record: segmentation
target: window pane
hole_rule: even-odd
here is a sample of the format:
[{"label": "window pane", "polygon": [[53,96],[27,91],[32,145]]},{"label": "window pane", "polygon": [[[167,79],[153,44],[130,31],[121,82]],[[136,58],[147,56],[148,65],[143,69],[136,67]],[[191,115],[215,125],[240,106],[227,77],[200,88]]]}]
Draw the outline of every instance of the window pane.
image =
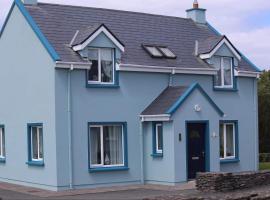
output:
[{"label": "window pane", "polygon": [[101,81],[104,82],[113,82],[113,50],[111,49],[101,49]]},{"label": "window pane", "polygon": [[88,72],[88,81],[99,81],[98,68],[98,50],[96,49],[90,49],[88,53],[88,59],[92,61],[92,65],[90,70]]},{"label": "window pane", "polygon": [[168,48],[164,48],[161,47],[159,48],[163,53],[165,55],[167,56],[165,57],[174,58],[176,57],[173,52],[169,49]]},{"label": "window pane", "polygon": [[3,128],[0,128],[0,156],[3,156],[2,147],[2,139],[1,135],[4,135],[2,134],[3,132]]},{"label": "window pane", "polygon": [[234,127],[233,124],[227,124],[226,127],[226,156],[229,157],[234,156],[234,137],[233,133],[234,129],[233,131]]},{"label": "window pane", "polygon": [[122,130],[122,126],[104,126],[103,129],[103,134],[104,154],[104,165],[118,165],[123,164],[123,155]]},{"label": "window pane", "polygon": [[90,130],[90,150],[91,160],[91,164],[95,165],[102,164],[101,159],[101,131],[100,127],[91,127]]},{"label": "window pane", "polygon": [[6,130],[2,129],[2,143],[1,141],[2,147],[2,152],[3,150],[2,154],[4,158],[6,153],[5,150],[5,131]]},{"label": "window pane", "polygon": [[220,128],[220,158],[224,158],[224,127],[221,123]]},{"label": "window pane", "polygon": [[158,57],[162,57],[162,53],[155,47],[153,47],[147,46],[149,47],[145,47],[150,53],[152,56]]},{"label": "window pane", "polygon": [[213,57],[213,66],[217,69],[218,69],[217,75],[215,77],[215,81],[214,79],[215,83],[214,81],[215,86],[220,86],[222,85],[221,70],[221,58],[219,57]]},{"label": "window pane", "polygon": [[32,132],[32,159],[38,159],[38,144],[37,127],[33,127],[31,128]]},{"label": "window pane", "polygon": [[43,130],[42,132],[43,129],[42,128],[38,128],[39,132],[39,158],[42,159],[43,159]]},{"label": "window pane", "polygon": [[224,76],[224,85],[232,85],[232,75],[231,58],[223,58],[223,62]]},{"label": "window pane", "polygon": [[162,125],[158,125],[157,128],[157,150],[161,150],[162,152]]}]

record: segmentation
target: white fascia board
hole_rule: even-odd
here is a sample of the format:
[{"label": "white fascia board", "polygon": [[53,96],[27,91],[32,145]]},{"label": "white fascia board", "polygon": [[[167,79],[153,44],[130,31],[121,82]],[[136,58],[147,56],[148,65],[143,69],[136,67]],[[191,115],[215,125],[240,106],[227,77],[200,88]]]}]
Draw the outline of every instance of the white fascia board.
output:
[{"label": "white fascia board", "polygon": [[72,62],[66,62],[56,61],[56,63],[55,68],[58,69],[74,69],[83,70],[87,70],[91,68],[92,63],[89,62],[89,63]]},{"label": "white fascia board", "polygon": [[259,72],[244,71],[240,70],[239,71],[235,70],[235,76],[242,77],[246,77],[259,78],[259,77],[261,73]]},{"label": "white fascia board", "polygon": [[125,50],[124,46],[103,26],[102,27],[101,27],[92,35],[83,43],[78,45],[75,45],[73,48],[74,51],[78,51],[82,50],[90,44],[99,34],[103,32],[123,53]]},{"label": "white fascia board", "polygon": [[142,122],[153,121],[168,121],[172,120],[170,118],[171,116],[167,114],[162,114],[158,115],[140,115],[141,120]]},{"label": "white fascia board", "polygon": [[200,54],[200,58],[203,59],[208,59],[212,57],[218,50],[223,44],[227,44],[225,45],[231,50],[234,55],[239,61],[241,60],[241,56],[234,48],[225,37],[210,53],[204,54]]},{"label": "white fascia board", "polygon": [[118,64],[116,68],[117,71],[124,71],[143,72],[150,72],[163,73],[182,74],[193,74],[212,75],[216,75],[217,73],[217,69],[198,68],[181,68],[171,67],[153,66],[148,66],[132,64]]}]

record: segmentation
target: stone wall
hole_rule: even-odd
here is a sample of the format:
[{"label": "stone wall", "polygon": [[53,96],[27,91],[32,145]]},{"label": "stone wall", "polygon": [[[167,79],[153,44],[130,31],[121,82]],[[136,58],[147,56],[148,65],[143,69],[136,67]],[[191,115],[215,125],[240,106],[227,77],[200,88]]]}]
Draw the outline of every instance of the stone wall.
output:
[{"label": "stone wall", "polygon": [[249,188],[256,187],[254,186],[270,185],[270,171],[261,171],[259,172],[252,172],[230,173],[197,173],[196,184],[196,188],[201,191],[217,191],[219,192],[230,191]]}]

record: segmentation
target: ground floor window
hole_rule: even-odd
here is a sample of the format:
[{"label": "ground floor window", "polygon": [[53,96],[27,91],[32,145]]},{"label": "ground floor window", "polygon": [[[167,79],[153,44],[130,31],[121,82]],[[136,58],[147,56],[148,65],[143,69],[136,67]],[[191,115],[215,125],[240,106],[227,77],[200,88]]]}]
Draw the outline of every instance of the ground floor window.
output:
[{"label": "ground floor window", "polygon": [[220,125],[220,159],[236,159],[237,157],[237,122],[233,121],[229,121],[225,122],[221,122]]},{"label": "ground floor window", "polygon": [[154,122],[153,125],[153,156],[160,155],[164,154],[163,153],[163,124],[158,122]]},{"label": "ground floor window", "polygon": [[4,126],[1,126],[0,124],[0,159],[3,159],[1,160],[5,159],[5,131]]},{"label": "ground floor window", "polygon": [[28,127],[28,135],[29,153],[29,161],[34,162],[43,162],[44,158],[43,145],[43,125],[41,124],[29,124]]},{"label": "ground floor window", "polygon": [[118,167],[125,166],[125,139],[125,130],[126,128],[124,123],[100,124],[101,123],[92,124],[92,122],[89,126],[89,142],[90,168],[109,167]]}]

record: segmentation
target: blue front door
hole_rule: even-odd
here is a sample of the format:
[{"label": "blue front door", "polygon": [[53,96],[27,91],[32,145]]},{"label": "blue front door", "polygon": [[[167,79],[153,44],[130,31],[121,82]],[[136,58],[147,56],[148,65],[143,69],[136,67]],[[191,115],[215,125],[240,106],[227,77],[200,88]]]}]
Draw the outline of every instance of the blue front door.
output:
[{"label": "blue front door", "polygon": [[187,124],[187,143],[188,147],[187,150],[187,155],[188,179],[192,179],[196,178],[196,173],[199,172],[205,172],[206,170],[205,157],[206,150],[205,152],[205,144],[206,124],[204,123],[193,123],[193,122]]}]

